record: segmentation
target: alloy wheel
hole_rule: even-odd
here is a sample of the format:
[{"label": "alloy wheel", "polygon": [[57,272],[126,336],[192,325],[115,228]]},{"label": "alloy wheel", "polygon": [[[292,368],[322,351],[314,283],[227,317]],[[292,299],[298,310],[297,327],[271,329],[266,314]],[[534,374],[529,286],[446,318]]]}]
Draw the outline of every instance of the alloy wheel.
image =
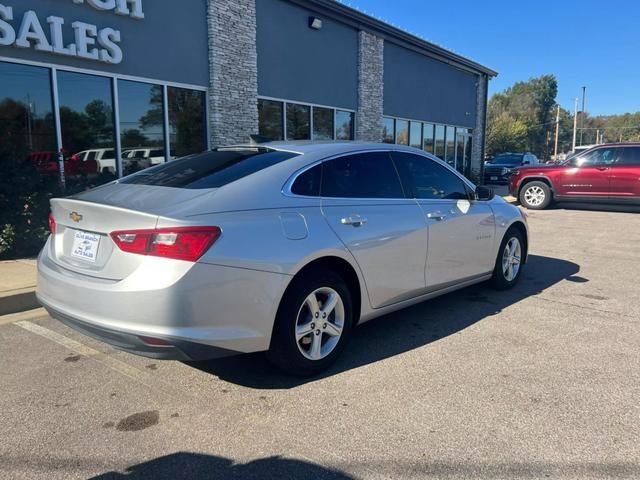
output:
[{"label": "alloy wheel", "polygon": [[525,192],[524,197],[526,202],[530,205],[536,207],[541,205],[546,199],[546,195],[543,189],[536,185],[528,188]]},{"label": "alloy wheel", "polygon": [[315,361],[325,358],[333,351],[339,342],[343,332],[345,316],[345,308],[342,298],[334,289],[327,287],[321,287],[309,294],[299,309],[296,324],[295,337],[299,351],[307,359]]},{"label": "alloy wheel", "polygon": [[504,277],[508,282],[512,282],[517,276],[520,269],[521,261],[521,247],[519,239],[513,236],[507,243],[504,250],[502,260],[502,268]]}]

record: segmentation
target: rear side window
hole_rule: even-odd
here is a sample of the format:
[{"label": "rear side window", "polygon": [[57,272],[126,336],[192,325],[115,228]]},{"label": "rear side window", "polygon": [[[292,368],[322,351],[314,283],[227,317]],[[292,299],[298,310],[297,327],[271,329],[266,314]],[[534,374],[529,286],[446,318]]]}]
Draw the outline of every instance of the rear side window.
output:
[{"label": "rear side window", "polygon": [[640,166],[640,147],[625,147],[623,153],[618,160],[618,164],[627,165],[631,165]]},{"label": "rear side window", "polygon": [[405,198],[400,181],[390,156],[388,152],[372,152],[345,156],[324,162],[322,166],[322,175],[321,196],[339,198]]},{"label": "rear side window", "polygon": [[456,175],[434,161],[428,158],[404,152],[393,152],[392,156],[407,194],[414,198],[425,199],[465,199],[469,198],[464,182]]},{"label": "rear side window", "polygon": [[196,189],[218,188],[269,167],[297,156],[295,153],[278,151],[262,148],[246,148],[244,149],[220,149],[186,157],[144,170],[122,179],[121,183],[159,186],[179,188]]},{"label": "rear side window", "polygon": [[291,187],[291,191],[293,194],[305,196],[312,196],[317,197],[320,193],[320,186],[322,169],[322,165],[318,165],[309,169],[298,176]]}]

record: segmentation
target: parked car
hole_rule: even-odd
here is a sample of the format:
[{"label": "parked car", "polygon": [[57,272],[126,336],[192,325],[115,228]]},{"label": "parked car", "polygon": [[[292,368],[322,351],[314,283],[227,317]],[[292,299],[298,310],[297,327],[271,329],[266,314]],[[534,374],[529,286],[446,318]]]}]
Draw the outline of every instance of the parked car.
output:
[{"label": "parked car", "polygon": [[77,160],[81,162],[96,162],[97,166],[97,173],[106,173],[117,174],[115,156],[115,150],[112,148],[100,148],[98,149],[93,149],[82,151],[71,156],[72,160]]},{"label": "parked car", "polygon": [[544,165],[521,167],[513,170],[509,183],[510,193],[519,199],[521,204],[530,209],[544,209],[554,201],[577,201],[640,204],[640,143],[631,143],[627,144],[607,144],[594,147],[569,159],[560,165]]},{"label": "parked car", "polygon": [[[54,151],[42,151],[38,152],[32,152],[28,157],[28,162],[34,164],[38,173],[42,175],[53,176],[59,175],[59,170],[58,153]],[[80,160],[74,155],[64,160],[64,171],[66,176],[85,175],[95,174],[97,170],[97,163],[93,160]]]},{"label": "parked car", "polygon": [[491,280],[497,288],[511,288],[521,276],[529,245],[525,213],[484,187],[477,187],[441,160],[418,149],[398,145],[348,143],[275,143],[220,148],[156,166],[93,190],[52,202],[51,234],[38,260],[38,299],[55,319],[125,351],[160,359],[201,360],[235,353],[265,351],[275,364],[292,373],[306,376],[326,368],[344,348],[354,325],[475,283]]},{"label": "parked car", "polygon": [[157,165],[165,162],[165,153],[163,149],[155,147],[153,148],[146,147],[137,148],[126,150],[126,154],[123,152],[123,159],[135,159],[139,161],[143,159],[147,161],[149,165]]},{"label": "parked car", "polygon": [[517,167],[525,165],[535,165],[539,164],[538,158],[531,153],[504,153],[494,156],[489,162],[485,162],[484,175],[484,184],[507,184],[512,170]]}]

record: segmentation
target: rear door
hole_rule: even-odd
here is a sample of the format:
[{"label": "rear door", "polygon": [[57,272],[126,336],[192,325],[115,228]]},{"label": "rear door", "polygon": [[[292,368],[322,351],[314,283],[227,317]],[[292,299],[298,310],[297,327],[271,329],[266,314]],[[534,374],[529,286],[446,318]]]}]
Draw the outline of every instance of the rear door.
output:
[{"label": "rear door", "polygon": [[426,225],[421,210],[415,201],[405,197],[398,175],[388,152],[381,151],[348,155],[323,162],[321,194],[323,214],[333,230],[355,258],[364,276],[372,307],[376,308],[410,298],[423,292],[425,287],[424,269],[426,258],[428,237]]},{"label": "rear door", "polygon": [[436,161],[423,156],[401,152],[394,152],[393,157],[404,185],[409,185],[410,194],[416,198],[423,212],[424,221],[428,227],[429,243],[426,270],[426,283],[429,290],[437,289],[490,272],[493,268],[494,262],[493,249],[495,241],[495,223],[493,211],[487,202],[473,200],[467,187],[460,177]]},{"label": "rear door", "polygon": [[565,169],[559,176],[556,186],[556,193],[560,195],[577,196],[593,196],[605,198],[609,197],[610,185],[611,169],[618,156],[620,149],[616,147],[604,147],[590,150],[575,159],[574,167]]},{"label": "rear door", "polygon": [[621,153],[618,157],[616,163],[611,166],[610,189],[610,194],[612,198],[625,198],[638,197],[640,200],[640,146],[628,146],[623,148]]}]

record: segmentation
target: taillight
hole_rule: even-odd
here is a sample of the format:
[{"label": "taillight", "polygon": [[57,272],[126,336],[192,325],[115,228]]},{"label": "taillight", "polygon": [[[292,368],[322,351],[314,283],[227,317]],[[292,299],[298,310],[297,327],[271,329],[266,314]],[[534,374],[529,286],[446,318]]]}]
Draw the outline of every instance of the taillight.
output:
[{"label": "taillight", "polygon": [[145,230],[119,231],[112,232],[110,236],[118,247],[123,251],[130,253],[176,259],[194,262],[200,258],[207,250],[221,235],[221,230],[217,227],[176,227]]},{"label": "taillight", "polygon": [[51,234],[54,235],[55,233],[56,227],[56,223],[52,213],[50,211],[48,222],[49,220],[49,229]]}]

